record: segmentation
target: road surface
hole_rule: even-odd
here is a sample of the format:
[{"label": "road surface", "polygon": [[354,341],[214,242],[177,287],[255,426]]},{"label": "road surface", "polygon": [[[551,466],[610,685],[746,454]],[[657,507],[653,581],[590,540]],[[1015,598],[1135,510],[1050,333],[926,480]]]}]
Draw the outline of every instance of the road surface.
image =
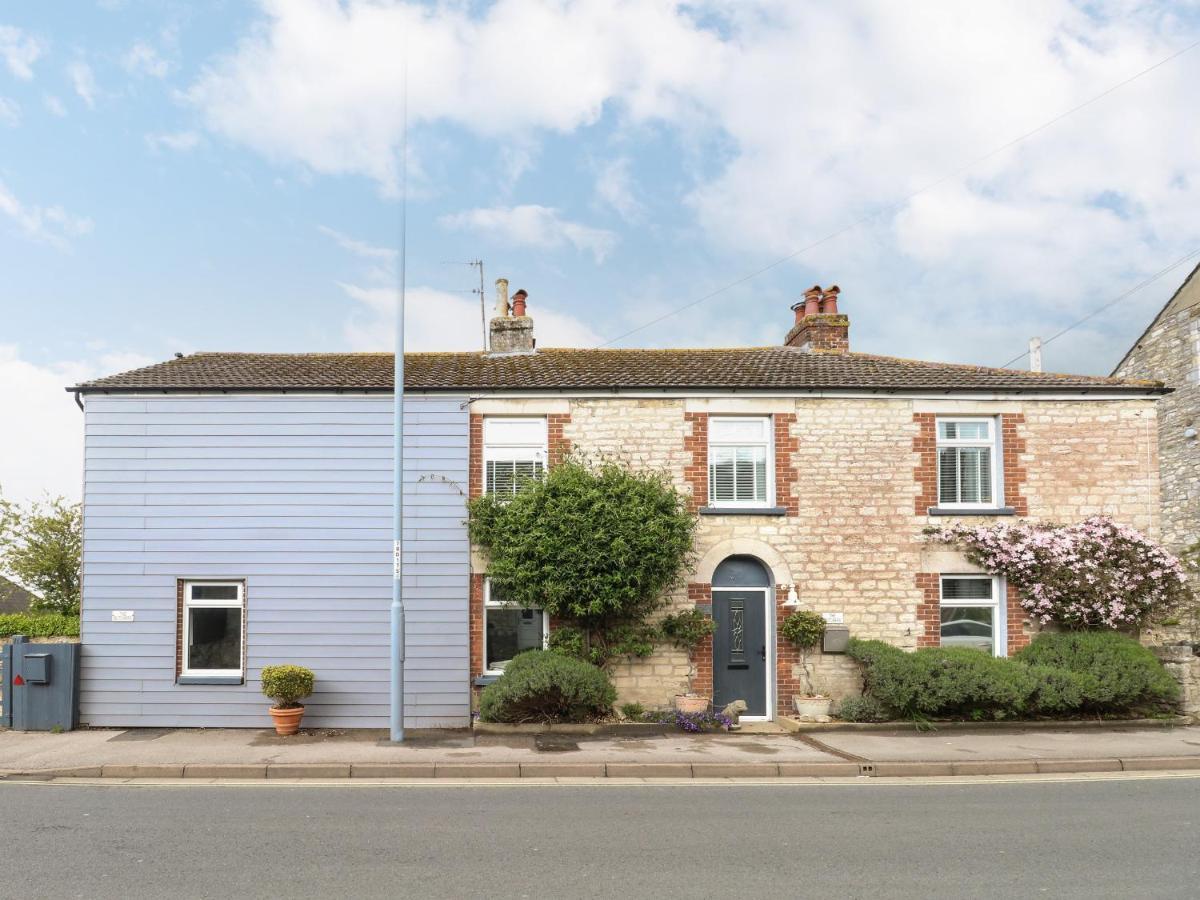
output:
[{"label": "road surface", "polygon": [[513,785],[413,786],[371,785],[69,785],[0,783],[0,806],[4,819],[0,895],[13,898],[370,897],[623,897],[822,897],[855,898],[997,897],[1180,898],[1200,895],[1200,778],[1006,783],[798,785]]}]

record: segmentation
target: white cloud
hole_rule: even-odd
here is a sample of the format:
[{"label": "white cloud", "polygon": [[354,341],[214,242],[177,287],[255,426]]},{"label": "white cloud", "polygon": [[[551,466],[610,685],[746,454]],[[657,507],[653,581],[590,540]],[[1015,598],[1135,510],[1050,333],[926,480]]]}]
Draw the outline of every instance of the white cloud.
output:
[{"label": "white cloud", "polygon": [[19,124],[21,116],[20,107],[16,102],[0,95],[0,125],[15,126]]},{"label": "white cloud", "polygon": [[169,70],[169,64],[158,52],[153,46],[141,41],[134,43],[121,59],[121,65],[129,73],[133,75],[144,75],[159,79],[165,78]]},{"label": "white cloud", "polygon": [[600,169],[596,183],[596,194],[598,199],[615,210],[626,220],[634,220],[640,217],[643,211],[643,206],[636,196],[636,191],[630,170],[631,161],[627,156],[607,161]]},{"label": "white cloud", "polygon": [[94,222],[89,218],[76,216],[67,212],[59,205],[44,207],[22,203],[0,180],[0,215],[6,216],[13,222],[29,237],[44,241],[63,249],[69,244],[67,239],[84,236],[92,231]]},{"label": "white cloud", "polygon": [[179,152],[187,152],[200,145],[202,138],[196,131],[179,131],[181,132],[157,133],[149,133],[145,137],[147,143],[153,150],[167,149]]},{"label": "white cloud", "polygon": [[[477,351],[482,349],[482,325],[479,301],[425,287],[412,287],[406,291],[405,342],[407,351]],[[361,305],[351,316],[345,330],[345,337],[352,349],[363,351],[385,351],[392,349],[392,332],[397,301],[396,287],[367,287],[351,284],[340,284],[346,294]],[[537,306],[536,298],[531,298],[529,311],[535,322],[535,335],[539,347],[584,347],[596,345],[601,339],[586,325],[574,317],[554,309]]]},{"label": "white cloud", "polygon": [[[592,0],[570,3],[502,0],[488,7],[481,19],[472,18],[468,4],[384,4],[362,0],[262,0],[266,21],[240,42],[236,50],[208,67],[187,94],[214,130],[279,160],[296,160],[318,172],[366,174],[390,188],[395,184],[404,60],[399,48],[408,47],[409,117],[414,124],[446,119],[487,137],[519,138],[530,130],[568,132],[598,120],[606,101],[620,94],[630,115],[645,117],[675,106],[675,95],[702,71],[705,59],[719,43],[715,36],[695,28],[686,11],[664,2]],[[520,155],[506,167],[522,171]]]},{"label": "white cloud", "polygon": [[0,56],[14,76],[23,80],[30,80],[33,76],[32,66],[42,55],[45,49],[42,42],[16,27],[0,25]]},{"label": "white cloud", "polygon": [[324,226],[317,226],[319,231],[332,239],[338,246],[356,256],[369,261],[380,262],[390,265],[394,264],[398,253],[394,248],[380,247],[348,236],[334,229]]},{"label": "white cloud", "polygon": [[556,209],[538,205],[520,205],[512,207],[480,208],[440,217],[439,224],[450,229],[468,229],[480,232],[493,239],[515,245],[552,249],[570,245],[581,252],[590,252],[597,263],[602,263],[619,239],[614,232],[564,220]]},{"label": "white cloud", "polygon": [[64,117],[68,114],[66,108],[60,99],[54,95],[46,94],[43,98],[44,105],[49,112],[57,117]]},{"label": "white cloud", "polygon": [[93,71],[87,63],[82,61],[77,61],[68,65],[67,72],[75,91],[88,107],[94,109],[96,104],[97,88]]},{"label": "white cloud", "polygon": [[65,388],[80,381],[149,364],[152,360],[137,353],[111,353],[86,361],[65,361],[38,365],[23,358],[17,345],[0,344],[0,421],[5,422],[5,433],[15,438],[6,441],[0,457],[0,496],[14,500],[39,499],[43,494],[62,495],[74,500],[80,499],[82,474],[83,416]]}]

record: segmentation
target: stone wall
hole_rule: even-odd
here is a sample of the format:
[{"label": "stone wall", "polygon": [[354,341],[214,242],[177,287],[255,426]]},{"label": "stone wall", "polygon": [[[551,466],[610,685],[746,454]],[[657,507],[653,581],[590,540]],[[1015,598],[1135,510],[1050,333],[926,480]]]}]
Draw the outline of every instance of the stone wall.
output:
[{"label": "stone wall", "polygon": [[[1161,538],[1172,552],[1180,553],[1200,540],[1200,437],[1187,435],[1189,429],[1200,429],[1200,280],[1194,274],[1119,366],[1116,374],[1126,377],[1161,380],[1174,391],[1159,400],[1158,431],[1161,492]],[[1163,641],[1184,640],[1200,644],[1200,628],[1194,617],[1187,617],[1182,626],[1173,630],[1161,630],[1157,637]],[[1200,574],[1192,578],[1192,588],[1200,595]]]},{"label": "stone wall", "polygon": [[[897,398],[879,399],[806,398],[643,399],[615,398],[573,400],[561,436],[575,451],[605,453],[635,468],[666,471],[681,491],[702,487],[699,469],[705,464],[693,435],[706,414],[769,414],[776,417],[778,487],[776,503],[787,511],[785,515],[702,515],[698,525],[695,568],[669,600],[669,609],[694,607],[720,561],[733,554],[755,555],[772,571],[778,620],[789,585],[795,585],[801,608],[841,614],[853,637],[883,639],[908,650],[936,641],[936,620],[918,615],[926,594],[916,575],[976,572],[956,551],[929,547],[921,532],[930,522],[948,523],[919,513],[922,415],[941,413],[1003,416],[1007,479],[1032,518],[1066,523],[1100,511],[1155,533],[1158,484],[1154,401],[921,401]],[[658,706],[690,684],[700,690],[711,686],[711,668],[705,673],[703,649],[697,658],[665,648],[649,659],[620,663],[613,668],[620,699]],[[817,653],[809,657],[817,687],[840,698],[860,690],[858,669],[844,655]],[[784,646],[776,658],[777,710],[786,714],[800,682],[799,660]],[[1010,638],[1021,643],[1026,630],[1013,596],[1009,606]]]}]

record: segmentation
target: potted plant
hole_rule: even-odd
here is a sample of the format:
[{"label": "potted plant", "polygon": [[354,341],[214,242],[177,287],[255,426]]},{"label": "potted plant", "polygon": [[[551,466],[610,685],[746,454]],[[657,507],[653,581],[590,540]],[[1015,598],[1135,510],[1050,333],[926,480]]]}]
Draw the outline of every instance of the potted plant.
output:
[{"label": "potted plant", "polygon": [[688,714],[695,714],[707,712],[710,702],[709,698],[697,695],[690,692],[686,694],[677,694],[674,698],[674,705],[676,710],[681,713]]},{"label": "potted plant", "polygon": [[261,672],[262,693],[274,701],[270,711],[278,735],[293,735],[298,732],[305,708],[299,701],[311,695],[314,688],[315,677],[312,671],[301,666],[285,664],[264,667]]},{"label": "potted plant", "polygon": [[820,644],[824,635],[826,624],[824,618],[815,612],[806,610],[793,613],[784,620],[780,627],[781,635],[796,646],[800,652],[802,673],[807,687],[807,694],[794,696],[793,701],[796,712],[801,718],[814,719],[829,716],[832,698],[816,692],[812,682],[807,660],[807,652]]}]

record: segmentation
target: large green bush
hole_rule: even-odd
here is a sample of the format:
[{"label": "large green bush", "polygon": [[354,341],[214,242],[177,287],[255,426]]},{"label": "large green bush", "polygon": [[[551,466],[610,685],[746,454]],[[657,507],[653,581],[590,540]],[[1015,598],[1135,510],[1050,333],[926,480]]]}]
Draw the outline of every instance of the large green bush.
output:
[{"label": "large green bush", "polygon": [[611,714],[616,692],[605,672],[596,666],[552,650],[532,650],[518,655],[510,662],[498,680],[483,690],[480,700],[480,719],[486,722],[584,722]]},{"label": "large green bush", "polygon": [[527,480],[512,498],[485,495],[470,501],[469,537],[487,551],[489,575],[498,594],[514,606],[544,609],[564,626],[579,630],[558,639],[556,645],[585,660],[602,663],[621,655],[649,656],[656,641],[667,639],[649,620],[665,604],[667,591],[679,585],[692,553],[696,517],[688,510],[687,501],[663,473],[631,471],[610,460],[592,464],[570,459],[550,469],[544,478]]},{"label": "large green bush", "polygon": [[1041,634],[1014,657],[1017,661],[1031,665],[1053,667],[1083,676],[1080,706],[1085,710],[1101,712],[1116,709],[1170,704],[1178,699],[1179,686],[1151,651],[1133,639],[1114,632],[1084,631],[1078,632]]},{"label": "large green bush", "polygon": [[920,719],[927,718],[1008,719],[1039,716],[1110,715],[1167,707],[1178,697],[1178,686],[1151,652],[1119,633],[1086,633],[1040,635],[1013,659],[998,658],[967,648],[928,648],[909,653],[880,641],[851,640],[847,653],[863,667],[863,694],[884,707],[894,717]]},{"label": "large green bush", "polygon": [[19,613],[0,614],[0,639],[17,634],[33,637],[80,636],[79,617],[57,614]]}]

